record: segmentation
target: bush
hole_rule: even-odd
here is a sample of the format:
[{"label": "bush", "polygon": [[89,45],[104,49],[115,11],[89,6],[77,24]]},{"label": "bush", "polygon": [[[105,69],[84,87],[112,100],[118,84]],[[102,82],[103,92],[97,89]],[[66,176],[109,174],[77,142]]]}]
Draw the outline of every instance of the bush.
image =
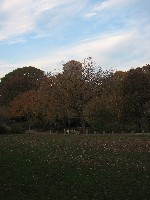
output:
[{"label": "bush", "polygon": [[15,123],[16,124],[12,124],[11,127],[11,133],[16,134],[21,134],[25,133],[25,129],[19,124]]},{"label": "bush", "polygon": [[0,134],[7,134],[11,132],[11,128],[9,127],[5,124],[0,124]]}]

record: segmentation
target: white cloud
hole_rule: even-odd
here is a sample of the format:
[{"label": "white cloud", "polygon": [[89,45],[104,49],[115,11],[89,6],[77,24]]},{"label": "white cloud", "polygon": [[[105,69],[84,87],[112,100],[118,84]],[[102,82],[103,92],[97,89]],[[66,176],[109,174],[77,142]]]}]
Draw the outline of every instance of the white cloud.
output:
[{"label": "white cloud", "polygon": [[97,64],[100,64],[103,68],[108,69],[112,67],[115,68],[124,70],[133,67],[141,66],[147,63],[150,59],[150,51],[149,49],[150,41],[148,38],[145,42],[138,32],[130,31],[132,32],[117,32],[119,33],[105,35],[87,40],[86,40],[79,44],[73,46],[61,48],[54,52],[50,52],[43,56],[37,59],[28,61],[23,64],[27,65],[31,65],[39,67],[44,67],[44,71],[50,71],[54,69],[54,68],[58,68],[58,64],[62,61],[66,62],[73,59],[81,61],[85,58],[90,56],[95,59]]},{"label": "white cloud", "polygon": [[[0,39],[3,40],[7,40],[14,37],[21,35],[28,32],[32,30],[35,24],[35,20],[31,17],[33,17],[33,15],[30,15],[30,9],[28,8],[31,6],[31,2],[30,0],[22,1],[16,0],[12,0],[11,2],[8,0],[4,1],[2,1],[0,7],[0,12],[4,14],[3,15],[5,19],[0,21],[1,30],[0,33]],[[28,4],[29,7],[27,7]]]},{"label": "white cloud", "polygon": [[120,6],[122,7],[132,2],[129,0],[105,0],[105,1],[98,3],[95,7],[94,5],[94,10],[97,11],[109,10]]},{"label": "white cloud", "polygon": [[10,63],[8,63],[4,62],[6,61],[0,60],[0,79],[5,76],[5,74],[9,73],[11,71],[17,67],[15,66],[10,65]]},{"label": "white cloud", "polygon": [[[133,1],[129,0],[106,0],[93,4],[91,4],[90,9],[90,11],[85,14],[84,13],[84,17],[88,18],[89,16],[89,18],[97,15],[104,19],[104,20],[112,18],[112,16],[116,16],[119,12],[123,12],[126,6],[132,6],[132,4],[133,4],[137,1],[139,0],[131,0]],[[123,7],[123,11],[122,9]]]},{"label": "white cloud", "polygon": [[90,12],[88,13],[87,13],[83,16],[86,18],[90,18],[98,14],[95,12]]},{"label": "white cloud", "polygon": [[[104,69],[109,69],[111,68],[121,70],[127,70],[132,67],[136,67],[145,65],[145,64],[149,63],[150,59],[150,48],[149,50],[150,42],[149,36],[146,32],[145,37],[140,35],[142,34],[133,30],[131,31],[125,31],[119,32],[112,34],[108,34],[93,38],[90,38],[78,44],[73,45],[64,47],[60,49],[60,48],[54,51],[50,51],[43,55],[38,56],[38,58],[33,59],[24,61],[16,64],[12,63],[0,63],[1,73],[1,77],[6,73],[12,71],[16,67],[30,66],[34,66],[42,69],[47,72],[56,70],[61,70],[61,61],[67,62],[72,59],[82,61],[86,58],[90,56],[95,60],[97,64],[101,66]],[[5,71],[5,66],[7,68]]]},{"label": "white cloud", "polygon": [[[38,51],[35,57],[30,60],[26,60],[18,61],[18,63],[7,63],[3,61],[0,62],[0,74],[1,78],[5,73],[11,72],[14,68],[31,65],[37,67],[46,71],[50,71],[59,66],[62,60],[66,62],[72,59],[81,61],[85,58],[90,56],[94,58],[98,64],[105,68],[109,68],[112,67],[125,70],[130,68],[144,65],[150,62],[150,52],[149,48],[150,44],[150,27],[147,22],[149,22],[149,14],[138,7],[139,0],[110,0],[100,1],[96,4],[88,0],[20,0],[0,0],[0,41],[8,41],[9,43],[24,42],[26,41],[25,34],[32,32],[35,38],[47,37],[54,33],[58,36],[55,30],[58,28],[64,28],[68,22],[74,23],[72,17],[81,15],[86,18],[86,22],[90,19],[95,16],[94,23],[89,25],[89,29],[95,28],[96,32],[99,36],[90,38],[83,41],[69,45],[67,40],[65,46],[58,49],[57,50],[49,47],[49,50],[45,45],[45,53],[43,50],[43,54],[38,55]],[[118,24],[117,28],[113,25],[114,19],[117,19]],[[102,26],[102,30],[99,29],[99,34],[97,30]],[[132,6],[137,4],[134,10]],[[107,31],[109,34],[102,34]],[[125,12],[129,8],[130,12]],[[148,5],[148,1],[144,6]],[[103,24],[108,27],[103,27]],[[41,23],[43,27],[40,27]],[[112,23],[112,29],[110,27]],[[126,15],[129,13],[130,16]],[[123,24],[125,25],[122,29]]]},{"label": "white cloud", "polygon": [[[73,14],[79,10],[80,10],[80,7],[84,6],[84,5],[87,0],[57,0],[53,1],[49,0],[37,0],[39,1],[31,0],[2,0],[0,3],[0,41],[5,41],[9,39],[13,39],[13,37],[17,37],[22,36],[28,33],[33,32],[39,31],[38,23],[44,16],[45,24],[52,23],[52,24],[57,23],[52,27],[59,27],[59,23],[61,22],[62,24],[62,18],[65,16]],[[60,9],[63,8],[63,10]],[[49,14],[46,13],[48,12]],[[44,36],[43,32],[42,33]]]}]

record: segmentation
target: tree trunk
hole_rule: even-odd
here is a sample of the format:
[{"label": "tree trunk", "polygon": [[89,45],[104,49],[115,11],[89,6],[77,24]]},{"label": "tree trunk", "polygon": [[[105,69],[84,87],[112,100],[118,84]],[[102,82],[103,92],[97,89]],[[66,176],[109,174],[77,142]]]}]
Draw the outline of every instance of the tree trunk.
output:
[{"label": "tree trunk", "polygon": [[31,129],[31,125],[29,120],[29,125],[28,130],[30,133]]},{"label": "tree trunk", "polygon": [[69,116],[68,119],[68,125],[69,135],[70,133],[70,124],[71,122]]},{"label": "tree trunk", "polygon": [[82,110],[80,113],[80,117],[82,128],[82,133],[85,134],[86,132],[86,126],[84,117],[83,112]]}]

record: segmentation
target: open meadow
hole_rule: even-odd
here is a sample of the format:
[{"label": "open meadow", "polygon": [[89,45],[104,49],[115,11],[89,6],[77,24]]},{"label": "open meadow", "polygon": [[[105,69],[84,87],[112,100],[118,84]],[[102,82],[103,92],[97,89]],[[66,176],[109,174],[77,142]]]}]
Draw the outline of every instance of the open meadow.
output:
[{"label": "open meadow", "polygon": [[99,135],[98,134],[80,135],[48,134],[49,133],[42,134],[38,133],[36,134],[8,135],[0,135],[0,200],[52,200],[59,199],[70,200],[75,199],[90,200],[128,200],[146,200],[150,199],[150,135],[133,135],[129,134]]}]

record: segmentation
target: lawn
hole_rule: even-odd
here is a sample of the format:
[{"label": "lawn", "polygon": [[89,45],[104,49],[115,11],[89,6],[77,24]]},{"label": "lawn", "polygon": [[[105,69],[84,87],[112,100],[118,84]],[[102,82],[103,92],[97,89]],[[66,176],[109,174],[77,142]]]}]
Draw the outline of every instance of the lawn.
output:
[{"label": "lawn", "polygon": [[53,200],[58,199],[70,200],[74,199],[91,200],[150,200],[150,194],[150,135],[132,135],[128,134],[108,135],[77,135],[49,134],[24,134],[20,135],[0,135],[0,200]]}]

